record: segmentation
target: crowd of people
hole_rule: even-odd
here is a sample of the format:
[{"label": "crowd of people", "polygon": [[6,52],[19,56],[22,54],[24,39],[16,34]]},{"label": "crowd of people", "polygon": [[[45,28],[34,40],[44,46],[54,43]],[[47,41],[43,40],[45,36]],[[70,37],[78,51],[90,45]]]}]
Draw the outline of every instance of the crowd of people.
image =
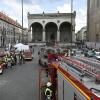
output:
[{"label": "crowd of people", "polygon": [[20,53],[10,52],[8,50],[3,58],[4,63],[5,62],[7,68],[13,68],[15,65],[20,64],[20,65],[25,63],[24,54],[23,56],[23,51],[18,52]]}]

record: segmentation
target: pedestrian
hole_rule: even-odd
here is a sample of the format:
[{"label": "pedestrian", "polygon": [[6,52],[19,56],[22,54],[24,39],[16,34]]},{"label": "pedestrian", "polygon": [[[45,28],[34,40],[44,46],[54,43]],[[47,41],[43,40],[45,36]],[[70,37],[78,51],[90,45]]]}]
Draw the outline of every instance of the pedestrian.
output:
[{"label": "pedestrian", "polygon": [[53,93],[52,88],[52,83],[51,82],[47,82],[47,89],[46,87],[45,92],[46,100],[52,100],[52,91]]},{"label": "pedestrian", "polygon": [[23,62],[24,65],[25,61],[24,57],[23,53],[24,55],[24,51],[20,51],[19,58],[19,62],[20,66]]},{"label": "pedestrian", "polygon": [[25,53],[23,49],[22,54],[22,59],[24,65],[25,63],[25,58],[24,53]]},{"label": "pedestrian", "polygon": [[12,53],[10,53],[11,61],[11,68],[13,68],[15,64],[15,61]]},{"label": "pedestrian", "polygon": [[15,66],[17,63],[17,58],[15,53],[15,51],[13,55],[14,61]]},{"label": "pedestrian", "polygon": [[17,58],[16,62],[17,60],[16,64],[20,64],[20,56],[18,52],[16,55],[16,60]]}]

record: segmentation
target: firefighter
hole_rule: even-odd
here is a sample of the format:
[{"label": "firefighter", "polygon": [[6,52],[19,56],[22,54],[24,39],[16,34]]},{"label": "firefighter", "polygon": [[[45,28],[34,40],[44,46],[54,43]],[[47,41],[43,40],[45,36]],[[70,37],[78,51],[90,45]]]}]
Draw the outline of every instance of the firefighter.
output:
[{"label": "firefighter", "polygon": [[22,51],[20,51],[19,56],[19,63],[21,66],[22,62]]},{"label": "firefighter", "polygon": [[13,66],[12,62],[14,61],[13,57],[9,54],[11,53],[7,53],[5,57],[4,58],[4,59],[7,64],[7,68],[10,67],[12,68]]},{"label": "firefighter", "polygon": [[11,61],[11,66],[13,67],[15,64],[14,54],[12,53],[10,53]]},{"label": "firefighter", "polygon": [[23,62],[23,65],[25,63],[24,54],[23,56],[24,51],[20,51],[19,58],[19,62],[20,66]]},{"label": "firefighter", "polygon": [[17,58],[15,53],[15,51],[13,55],[14,61],[15,66],[17,63]]},{"label": "firefighter", "polygon": [[52,83],[50,82],[47,83],[47,88],[45,90],[46,100],[52,100]]}]

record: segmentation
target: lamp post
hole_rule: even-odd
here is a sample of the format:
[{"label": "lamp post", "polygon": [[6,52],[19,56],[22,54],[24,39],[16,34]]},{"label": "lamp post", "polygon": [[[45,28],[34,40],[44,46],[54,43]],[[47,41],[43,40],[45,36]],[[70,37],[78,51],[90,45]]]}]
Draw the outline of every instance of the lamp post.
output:
[{"label": "lamp post", "polygon": [[71,44],[72,46],[72,42],[73,38],[72,40],[73,36],[73,19],[72,21],[73,13],[72,15],[73,11],[73,0],[71,0]]},{"label": "lamp post", "polygon": [[23,0],[22,1],[22,39],[21,37],[22,40],[21,41],[23,42]]}]

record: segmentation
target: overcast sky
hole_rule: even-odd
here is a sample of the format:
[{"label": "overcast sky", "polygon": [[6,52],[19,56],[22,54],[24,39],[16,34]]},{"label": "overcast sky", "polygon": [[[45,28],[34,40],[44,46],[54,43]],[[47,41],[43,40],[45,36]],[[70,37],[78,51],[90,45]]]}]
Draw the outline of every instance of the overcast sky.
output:
[{"label": "overcast sky", "polygon": [[[58,12],[62,12],[65,13],[70,12],[70,4],[71,0],[23,0],[24,2],[24,27],[28,27],[27,14],[27,12],[34,13],[42,13],[44,11],[46,13],[54,13],[60,11]],[[21,25],[21,0],[0,0],[0,11],[3,11],[4,12],[9,16],[15,20],[17,20]],[[81,27],[86,26],[86,18],[87,14],[86,16],[87,10],[87,0],[72,0],[74,1],[73,4],[73,10],[76,10],[76,33]]]}]

